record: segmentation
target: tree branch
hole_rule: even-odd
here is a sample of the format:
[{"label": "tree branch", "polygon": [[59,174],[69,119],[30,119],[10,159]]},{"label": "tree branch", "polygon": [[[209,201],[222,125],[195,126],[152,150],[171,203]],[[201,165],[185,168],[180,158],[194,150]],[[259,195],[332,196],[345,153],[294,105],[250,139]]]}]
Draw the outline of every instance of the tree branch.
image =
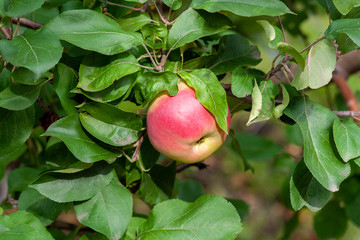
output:
[{"label": "tree branch", "polygon": [[35,30],[40,29],[43,25],[43,24],[35,22],[29,19],[22,17],[18,18],[12,18],[12,21],[17,24],[18,22],[21,26],[25,27]]},{"label": "tree branch", "polygon": [[176,169],[176,172],[179,173],[190,167],[194,166],[198,168],[200,170],[202,170],[208,167],[208,165],[202,162],[198,162],[198,163],[189,164],[185,163],[179,164]]},{"label": "tree branch", "polygon": [[0,28],[1,31],[4,35],[7,40],[11,40],[12,38],[12,36],[9,29],[5,26]]}]

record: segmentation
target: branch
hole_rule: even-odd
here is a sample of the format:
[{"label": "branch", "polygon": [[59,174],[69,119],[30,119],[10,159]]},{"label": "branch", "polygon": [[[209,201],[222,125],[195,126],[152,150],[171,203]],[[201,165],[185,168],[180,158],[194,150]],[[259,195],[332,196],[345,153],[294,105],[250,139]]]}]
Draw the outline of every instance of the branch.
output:
[{"label": "branch", "polygon": [[130,6],[114,3],[103,0],[101,0],[99,1],[108,5],[116,6],[125,8],[136,11],[141,11],[143,10],[142,6],[141,8],[135,8]]},{"label": "branch", "polygon": [[283,37],[283,41],[286,42],[286,37],[284,28],[281,20],[280,16],[277,17],[280,24]]},{"label": "branch", "polygon": [[360,111],[332,111],[339,117],[353,117],[357,115],[360,115]]},{"label": "branch", "polygon": [[198,168],[200,170],[206,169],[208,166],[208,165],[202,162],[198,162],[198,163],[189,164],[185,163],[179,164],[176,169],[176,172],[179,173],[190,167],[194,166]]},{"label": "branch", "polygon": [[22,17],[18,18],[12,18],[12,21],[17,24],[18,22],[21,26],[25,27],[35,30],[40,29],[43,25],[43,24],[35,22],[29,19]]},{"label": "branch", "polygon": [[5,26],[0,28],[1,32],[6,36],[4,37],[8,40],[11,40],[12,38],[12,36],[9,29]]}]

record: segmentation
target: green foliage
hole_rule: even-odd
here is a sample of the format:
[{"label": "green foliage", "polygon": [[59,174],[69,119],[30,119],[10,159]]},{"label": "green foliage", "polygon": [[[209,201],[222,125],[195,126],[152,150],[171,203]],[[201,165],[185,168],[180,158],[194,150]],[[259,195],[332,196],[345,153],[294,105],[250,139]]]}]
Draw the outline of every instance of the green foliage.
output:
[{"label": "green foliage", "polygon": [[[348,119],[340,119],[333,110],[344,110],[345,102],[334,96],[339,93],[331,81],[335,68],[338,75],[339,50],[345,53],[360,48],[360,1],[320,0],[313,1],[299,0],[288,6],[281,0],[237,0],[233,1],[211,0],[167,0],[155,1],[135,0],[116,2],[97,0],[70,1],[64,0],[0,0],[0,63],[0,181],[0,214],[0,235],[0,239],[110,239],[114,240],[153,239],[246,239],[249,231],[241,232],[244,222],[251,218],[253,206],[240,199],[232,191],[239,188],[239,182],[249,188],[256,188],[252,174],[271,191],[276,171],[281,171],[286,181],[281,193],[276,193],[272,201],[280,194],[284,205],[276,204],[296,211],[284,226],[283,239],[288,239],[300,223],[300,212],[305,207],[314,212],[314,230],[320,239],[341,238],[348,229],[348,221],[360,227],[360,170],[360,130],[356,114],[347,112]],[[180,80],[195,90],[197,99],[215,118],[219,128],[230,134],[232,139],[219,151],[219,155],[208,162],[224,173],[221,178],[212,179],[213,171],[206,178],[198,176],[195,167],[202,168],[202,163],[180,164],[161,155],[152,145],[146,134],[146,108],[157,95],[177,95]],[[74,212],[73,220],[67,236],[57,225],[59,217]],[[258,169],[265,165],[271,168],[271,180],[263,179]],[[228,108],[233,119],[232,130],[227,128]],[[208,187],[214,182],[226,185],[223,189]],[[230,174],[241,169],[253,172]],[[235,188],[228,186],[228,181],[238,183]],[[8,210],[16,207],[17,211],[9,215]],[[359,88],[350,84],[356,95]],[[246,199],[258,197],[250,193]],[[208,193],[224,194],[226,198]],[[269,132],[271,139],[262,135]],[[319,26],[311,26],[315,20]]]}]

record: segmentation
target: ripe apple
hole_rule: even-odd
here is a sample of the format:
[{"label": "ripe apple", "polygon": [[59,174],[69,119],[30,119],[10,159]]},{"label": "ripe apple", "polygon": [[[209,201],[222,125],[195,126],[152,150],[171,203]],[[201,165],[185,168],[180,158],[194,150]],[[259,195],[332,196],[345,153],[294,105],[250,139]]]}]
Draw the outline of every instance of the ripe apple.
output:
[{"label": "ripe apple", "polygon": [[[197,100],[194,90],[182,81],[178,84],[179,90],[178,95],[171,96],[166,93],[161,93],[154,98],[149,107],[147,113],[147,132],[151,143],[159,152],[172,159],[187,163],[193,163],[201,161],[209,156],[223,144],[227,135],[217,124],[215,117]],[[228,130],[230,125],[230,111],[227,117],[227,124]]]}]

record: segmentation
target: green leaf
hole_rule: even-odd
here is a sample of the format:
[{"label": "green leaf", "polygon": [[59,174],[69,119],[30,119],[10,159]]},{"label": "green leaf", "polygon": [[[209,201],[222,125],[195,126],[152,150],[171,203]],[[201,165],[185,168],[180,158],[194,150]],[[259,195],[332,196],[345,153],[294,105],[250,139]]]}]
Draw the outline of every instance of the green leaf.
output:
[{"label": "green leaf", "polygon": [[1,92],[0,93],[0,107],[11,110],[20,111],[18,110],[23,110],[32,106],[37,99],[40,93],[41,88],[43,84],[37,85],[28,85],[16,84],[12,84]]},{"label": "green leaf", "polygon": [[247,0],[237,0],[233,1],[223,0],[193,0],[191,6],[196,9],[203,9],[210,12],[228,11],[233,13],[237,15],[249,17],[254,16],[266,15],[271,16],[278,16],[293,12],[288,9],[286,5],[282,2],[278,0],[253,0],[250,2]]},{"label": "green leaf", "polygon": [[291,204],[295,211],[298,211],[304,206],[308,207],[312,211],[317,211],[324,207],[330,199],[332,193],[326,189],[313,177],[311,173],[306,166],[303,160],[298,163],[292,176],[290,182],[290,192]]},{"label": "green leaf", "polygon": [[92,140],[83,130],[80,123],[79,117],[76,115],[68,115],[52,124],[43,135],[46,136],[53,136],[61,139],[65,144],[74,156],[81,161],[86,163],[90,163],[102,160],[105,160],[109,162],[113,162],[117,157],[121,156],[121,153],[114,149],[109,149],[102,146]]},{"label": "green leaf", "polygon": [[22,35],[14,37],[12,40],[7,40],[3,39],[0,43],[0,52],[5,61],[13,64],[14,65],[24,67],[29,69],[34,72],[37,79],[44,73],[55,65],[61,58],[63,49],[58,39],[52,32],[45,28],[40,29],[35,31],[30,29],[26,30]]},{"label": "green leaf", "polygon": [[29,212],[33,214],[41,221],[44,226],[48,225],[55,221],[55,220],[60,214],[64,209],[66,205],[64,204],[55,202],[47,198],[42,195],[36,190],[28,187],[25,191],[21,192],[18,202],[18,206],[19,210],[23,210]]},{"label": "green leaf", "polygon": [[41,172],[41,170],[35,168],[25,167],[20,167],[13,170],[12,170],[8,176],[8,187],[9,187],[8,191],[12,193],[12,192],[19,191],[24,191],[28,186],[30,184],[38,177]]},{"label": "green leaf", "polygon": [[52,78],[52,73],[48,72],[47,72],[40,77],[37,77],[35,73],[32,71],[26,68],[22,67],[17,67],[13,73],[12,71],[12,77],[15,83],[19,83],[27,85],[36,85],[40,84],[50,78]]},{"label": "green leaf", "polygon": [[215,74],[207,69],[202,69],[198,70],[195,70],[191,72],[186,72],[182,71],[178,73],[189,86],[195,90],[197,100],[207,109],[214,115],[220,128],[227,133],[228,129],[227,123],[228,109],[226,99],[226,93],[224,89],[219,82]]},{"label": "green leaf", "polygon": [[75,96],[75,94],[70,92],[75,86],[76,88],[77,81],[76,74],[73,69],[61,63],[59,63],[56,68],[54,74],[55,78],[54,79],[54,87],[55,91],[59,98],[62,106],[67,114],[77,114],[77,111],[75,107],[75,106],[79,104],[73,99],[71,98]]},{"label": "green leaf", "polygon": [[189,180],[180,181],[176,181],[176,186],[178,193],[178,198],[184,201],[189,202],[194,202],[196,199],[205,194],[205,193],[202,186],[199,182],[194,180],[188,179]]},{"label": "green leaf", "polygon": [[30,213],[22,211],[17,211],[9,215],[0,216],[0,234],[2,239],[11,240],[20,240],[18,239],[27,240],[31,240],[35,239],[40,240],[52,240],[54,239],[51,235],[36,217]]},{"label": "green leaf", "polygon": [[239,199],[228,199],[227,197],[226,201],[227,200],[236,208],[237,212],[239,215],[241,219],[242,219],[249,214],[249,205],[245,202]]},{"label": "green leaf", "polygon": [[141,240],[156,239],[206,239],[210,240],[227,239],[234,239],[238,235],[242,228],[239,215],[233,205],[221,197],[212,195],[204,195],[196,200],[194,203],[188,203],[178,199],[170,200],[164,202],[156,205],[151,212],[146,223],[140,226],[137,236],[137,239]]},{"label": "green leaf", "polygon": [[276,119],[279,119],[283,114],[283,112],[288,105],[290,101],[290,97],[288,92],[286,88],[283,84],[281,84],[282,92],[282,100],[281,104],[277,105],[274,109],[273,114]]},{"label": "green leaf", "polygon": [[238,34],[230,34],[222,37],[219,44],[219,49],[217,57],[213,61],[209,61],[206,66],[216,74],[218,75],[233,71],[236,68],[240,66],[256,65],[262,60],[259,58],[260,54],[257,48],[249,44],[248,40]]},{"label": "green leaf", "polygon": [[243,162],[244,167],[244,171],[251,170],[254,174],[255,169],[254,168],[248,161],[243,152],[243,150],[238,140],[235,135],[234,131],[231,129],[229,132],[230,137],[231,135],[232,142],[231,140],[231,145],[232,149],[236,152],[239,157],[240,155],[240,157]]},{"label": "green leaf", "polygon": [[257,20],[256,22],[260,24],[263,28],[264,29],[266,38],[268,42],[269,47],[273,49],[277,49],[278,47],[278,43],[282,42],[283,40],[283,36],[281,31],[278,27],[271,25],[268,21],[264,20]]},{"label": "green leaf", "polygon": [[254,123],[269,120],[272,116],[275,105],[275,98],[279,93],[279,87],[270,80],[266,81],[262,81],[259,87],[255,81],[253,92],[252,95],[252,100],[253,104],[251,110],[248,122],[245,124],[248,126]]},{"label": "green leaf", "polygon": [[155,50],[156,49],[162,48],[165,46],[166,38],[168,34],[168,30],[166,26],[162,23],[153,23],[145,25],[141,28],[141,32],[144,40],[147,45]]},{"label": "green leaf", "polygon": [[342,162],[333,150],[331,140],[331,128],[336,115],[328,109],[312,102],[305,97],[296,97],[286,109],[285,114],[294,120],[300,126],[304,141],[304,160],[307,167],[319,183],[332,192],[338,191],[340,183],[348,177],[350,173],[350,165]]},{"label": "green leaf", "polygon": [[137,82],[135,88],[135,94],[137,102],[145,106],[160,92],[165,90],[172,96],[176,95],[178,91],[177,85],[179,80],[179,78],[175,73],[171,72],[147,72],[140,75],[136,81]]},{"label": "green leaf", "polygon": [[337,37],[342,33],[346,34],[357,46],[360,46],[360,18],[355,18],[357,19],[341,19],[333,21],[325,32],[325,36],[331,40],[336,40]]},{"label": "green leaf", "polygon": [[167,166],[156,165],[152,167],[149,173],[143,173],[142,180],[140,187],[140,195],[143,200],[151,204],[157,204],[166,200],[172,197],[173,190],[176,174],[176,164],[174,161],[171,165]]},{"label": "green leaf", "polygon": [[199,11],[189,8],[181,14],[176,20],[169,32],[168,40],[168,44],[170,49],[175,49],[181,47],[187,43],[192,42],[196,40],[205,36],[213,35],[217,33],[222,32],[229,28],[229,25],[231,25],[231,21],[226,17],[220,13],[216,13],[212,14],[204,11]]},{"label": "green leaf", "polygon": [[130,33],[123,30],[116,21],[105,15],[95,11],[86,9],[79,10],[70,10],[64,12],[49,22],[46,27],[53,31],[59,39],[64,40],[84,49],[98,52],[107,55],[117,54],[125,51],[140,43],[141,36],[137,33]]},{"label": "green leaf", "polygon": [[12,152],[14,148],[16,148],[26,142],[30,135],[32,131],[35,120],[35,112],[33,106],[24,110],[18,111],[11,111],[4,109],[0,108],[0,156],[4,156],[7,152]]},{"label": "green leaf", "polygon": [[341,0],[333,0],[333,2],[336,7],[342,15],[346,15],[350,10],[356,6],[359,6],[360,4],[359,0],[349,0],[345,1]]},{"label": "green leaf", "polygon": [[241,98],[251,94],[252,93],[254,76],[252,75],[250,71],[241,67],[236,67],[232,73],[231,84],[231,91],[236,97]]},{"label": "green leaf", "polygon": [[352,202],[346,204],[345,207],[346,213],[350,220],[358,226],[360,226],[360,213],[359,209],[360,203],[360,194],[357,194],[355,197],[355,199],[352,199]]},{"label": "green leaf", "polygon": [[30,187],[35,189],[48,198],[56,202],[65,203],[63,202],[81,201],[90,199],[97,194],[106,186],[110,183],[114,176],[113,168],[109,165],[103,162],[92,165],[93,166],[85,170],[73,173],[69,173],[49,172],[40,176]]},{"label": "green leaf", "polygon": [[126,53],[121,54],[110,57],[98,54],[93,53],[84,58],[84,60],[80,66],[79,73],[79,80],[78,87],[86,91],[92,92],[96,92],[104,89],[108,87],[113,84],[115,80],[119,79],[125,76],[136,72],[140,70],[140,68],[134,56]]},{"label": "green leaf", "polygon": [[84,95],[88,98],[94,101],[104,103],[113,101],[123,97],[124,100],[134,86],[136,82],[136,74],[132,74],[124,77],[114,82],[112,85],[105,89],[97,92],[87,92],[81,89],[76,89],[72,90],[72,92],[79,93]]},{"label": "green leaf", "polygon": [[182,1],[180,0],[164,0],[163,2],[170,8],[174,10],[178,10],[182,5]]},{"label": "green leaf", "polygon": [[138,217],[132,217],[128,226],[125,235],[119,240],[133,240],[136,238],[136,234],[140,225],[144,224],[146,222],[146,218]]},{"label": "green leaf", "polygon": [[37,9],[41,7],[41,5],[46,1],[44,0],[30,0],[32,1],[24,0],[11,0],[7,10],[6,15],[12,17],[21,17],[26,14],[30,13]]},{"label": "green leaf", "polygon": [[118,22],[122,29],[129,32],[134,32],[139,30],[145,25],[154,21],[149,17],[147,13],[142,13],[138,11],[135,11],[119,18]]},{"label": "green leaf", "polygon": [[304,71],[298,71],[294,77],[292,84],[297,90],[301,90],[309,87],[315,89],[322,87],[328,84],[332,77],[332,72],[334,71],[336,62],[336,55],[335,50],[331,41],[324,39],[312,47],[309,51],[307,58],[306,65]]},{"label": "green leaf", "polygon": [[143,126],[142,121],[136,114],[125,112],[111,105],[100,103],[91,102],[86,104],[81,107],[79,116],[82,124],[85,129],[92,135],[98,139],[110,145],[115,146],[123,146],[131,144],[137,141],[139,137],[139,132]]},{"label": "green leaf", "polygon": [[291,55],[298,64],[303,71],[305,67],[305,60],[301,55],[293,46],[288,43],[282,42],[281,42],[277,44],[277,47],[279,50],[289,54],[290,55]]},{"label": "green leaf", "polygon": [[9,163],[15,160],[21,156],[25,152],[27,148],[25,144],[23,144],[11,150],[6,153],[0,153],[0,182],[4,176],[6,167]]},{"label": "green leaf", "polygon": [[343,160],[347,162],[352,159],[356,158],[360,156],[360,127],[356,123],[347,121],[341,121],[336,117],[333,124],[333,133],[336,146],[339,153]]},{"label": "green leaf", "polygon": [[112,240],[117,240],[124,234],[132,216],[133,203],[131,194],[115,177],[107,186],[90,199],[74,206],[77,218],[81,223],[105,235]]},{"label": "green leaf", "polygon": [[4,90],[5,89],[11,85],[12,81],[11,77],[12,75],[12,73],[7,69],[5,68],[1,71],[0,76],[0,91]]},{"label": "green leaf", "polygon": [[331,238],[336,239],[340,238],[345,232],[347,228],[347,217],[344,208],[340,207],[340,203],[334,200],[328,203],[318,214],[314,216],[314,221],[313,226],[316,233],[319,238],[323,239],[327,239]]},{"label": "green leaf", "polygon": [[75,158],[73,154],[69,151],[65,144],[58,138],[54,137],[50,137],[47,143],[44,155],[44,162],[49,165],[61,168],[65,168],[74,163],[79,162],[77,158]]}]

